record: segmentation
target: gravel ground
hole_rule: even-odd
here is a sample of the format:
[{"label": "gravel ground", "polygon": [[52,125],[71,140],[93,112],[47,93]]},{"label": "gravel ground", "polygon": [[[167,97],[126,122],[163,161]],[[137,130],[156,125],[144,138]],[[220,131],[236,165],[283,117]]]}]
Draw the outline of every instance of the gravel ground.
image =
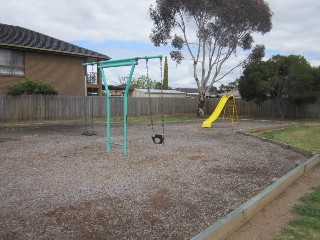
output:
[{"label": "gravel ground", "polygon": [[[105,153],[105,125],[93,125],[97,136],[83,136],[84,125],[56,124],[21,126],[0,126],[0,239],[189,239],[215,222],[232,210],[258,193],[290,170],[299,162],[305,161],[307,157],[261,140],[235,133],[234,129],[245,129],[275,124],[275,122],[243,121],[233,129],[229,123],[215,123],[211,129],[203,129],[200,123],[193,122],[185,123],[166,124],[165,145],[156,145],[152,143],[150,125],[128,125],[128,157],[123,156],[123,151],[121,147],[114,146],[110,154]],[[122,125],[112,126],[112,139],[119,142],[122,138]]]}]

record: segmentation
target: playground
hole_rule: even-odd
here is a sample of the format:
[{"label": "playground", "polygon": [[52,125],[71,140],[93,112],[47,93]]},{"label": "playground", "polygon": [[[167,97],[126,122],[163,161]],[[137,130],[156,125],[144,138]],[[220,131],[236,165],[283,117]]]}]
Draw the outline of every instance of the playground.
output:
[{"label": "playground", "polygon": [[[257,194],[309,157],[271,143],[237,133],[236,130],[270,126],[280,124],[280,122],[244,120],[233,126],[229,121],[221,122],[220,118],[209,128],[203,128],[200,121],[165,124],[165,144],[154,144],[151,138],[151,127],[145,124],[128,124],[128,155],[124,156],[122,146],[111,146],[110,154],[106,152],[105,124],[96,124],[92,126],[96,135],[83,136],[84,124],[42,124],[1,126],[0,137],[0,174],[1,178],[0,199],[0,239],[190,239]],[[111,127],[113,141],[121,141],[123,136],[122,124],[118,124]]]}]

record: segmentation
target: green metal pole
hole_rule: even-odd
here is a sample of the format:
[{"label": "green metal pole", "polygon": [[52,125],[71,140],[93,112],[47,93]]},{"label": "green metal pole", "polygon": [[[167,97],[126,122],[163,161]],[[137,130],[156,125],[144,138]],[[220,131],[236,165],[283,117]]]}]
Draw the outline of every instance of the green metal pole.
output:
[{"label": "green metal pole", "polygon": [[128,104],[128,94],[131,83],[132,78],[135,67],[137,63],[138,62],[134,63],[133,62],[131,69],[127,82],[126,87],[124,94],[124,126],[123,124],[124,130],[124,155],[127,156],[127,122]]},{"label": "green metal pole", "polygon": [[[102,65],[106,65],[103,67],[116,67],[125,66],[127,65],[122,65],[126,63],[130,65],[130,61],[136,61],[136,62],[141,59],[150,59],[161,58],[164,56],[160,55],[156,55],[154,56],[144,56],[132,58],[120,59],[112,60],[108,60],[96,62],[91,62],[82,64],[85,65],[83,66],[98,64],[102,66]],[[109,64],[110,64],[110,66],[108,66]],[[111,66],[111,65],[115,65],[113,66]]]},{"label": "green metal pole", "polygon": [[109,154],[111,151],[111,143],[110,145],[111,140],[111,136],[110,117],[110,92],[108,87],[105,73],[102,67],[100,66],[98,66],[100,70],[103,80],[105,86],[106,94],[106,150]]},{"label": "green metal pole", "polygon": [[[159,55],[155,56],[145,56],[133,58],[120,59],[112,60],[100,61],[98,64],[101,66],[103,66],[105,68],[113,67],[130,66],[134,61],[137,65],[138,64],[138,60],[143,59],[149,59],[162,58],[162,55]],[[97,63],[87,63],[83,64],[86,65],[97,64]]]},{"label": "green metal pole", "polygon": [[157,56],[144,56],[136,58],[139,60],[140,59],[150,59],[161,58],[164,56],[160,55],[155,55]]}]

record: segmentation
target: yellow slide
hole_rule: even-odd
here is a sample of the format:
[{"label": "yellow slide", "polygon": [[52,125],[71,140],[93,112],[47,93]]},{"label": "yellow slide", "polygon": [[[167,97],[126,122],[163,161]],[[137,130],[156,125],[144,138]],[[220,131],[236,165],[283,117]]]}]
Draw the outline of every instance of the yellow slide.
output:
[{"label": "yellow slide", "polygon": [[202,127],[205,128],[211,128],[212,124],[219,116],[225,105],[229,99],[229,98],[233,98],[233,95],[229,95],[227,96],[222,96],[222,97],[219,102],[216,108],[209,118],[203,122]]}]

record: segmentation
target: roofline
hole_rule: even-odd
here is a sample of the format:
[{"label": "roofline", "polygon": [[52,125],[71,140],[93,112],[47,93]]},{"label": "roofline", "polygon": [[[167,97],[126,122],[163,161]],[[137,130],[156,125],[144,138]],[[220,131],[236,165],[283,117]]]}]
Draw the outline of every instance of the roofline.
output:
[{"label": "roofline", "polygon": [[181,94],[185,95],[185,93],[183,92],[163,92],[159,91],[161,92],[144,92],[142,93],[151,94],[164,94],[162,95],[169,94],[179,94],[183,95]]},{"label": "roofline", "polygon": [[58,50],[54,50],[42,48],[38,48],[25,46],[10,44],[8,44],[0,43],[0,46],[11,47],[19,49],[26,49],[40,51],[45,52],[60,53],[64,55],[71,55],[80,56],[91,57],[105,60],[105,59],[109,60],[112,59],[108,56],[103,57],[101,56],[87,54],[75,53],[63,51]]},{"label": "roofline", "polygon": [[[150,92],[146,91],[139,91],[140,90],[146,90],[148,89],[143,89],[135,88],[132,90],[136,90],[138,91],[142,93],[149,94],[181,94],[185,95],[187,93],[183,92],[174,90],[154,89],[150,89]],[[167,92],[169,91],[176,91],[174,92]],[[156,90],[157,91],[152,91],[152,90]]]}]

